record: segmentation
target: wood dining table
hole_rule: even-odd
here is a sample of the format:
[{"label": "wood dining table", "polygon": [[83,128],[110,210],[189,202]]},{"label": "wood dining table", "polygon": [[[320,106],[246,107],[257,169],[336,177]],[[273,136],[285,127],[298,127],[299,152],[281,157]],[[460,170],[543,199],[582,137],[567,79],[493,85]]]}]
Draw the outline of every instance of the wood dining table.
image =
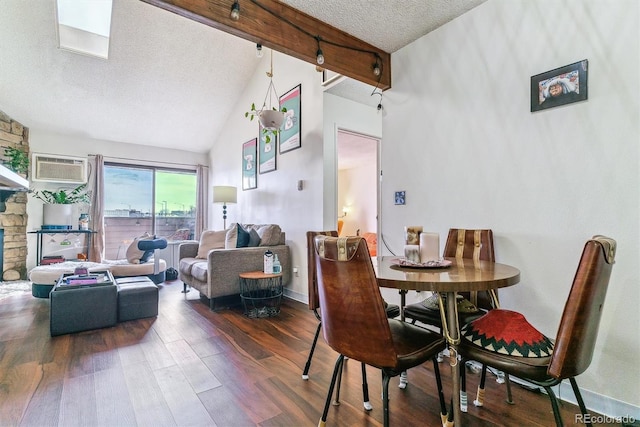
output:
[{"label": "wood dining table", "polygon": [[[458,356],[457,347],[460,341],[460,326],[458,322],[456,299],[457,292],[480,291],[489,291],[518,284],[520,277],[520,271],[516,268],[505,264],[464,258],[445,258],[446,263],[451,262],[447,267],[415,267],[403,266],[397,256],[378,257],[376,272],[379,287],[400,289],[401,293],[401,307],[405,306],[406,291],[412,290],[436,292],[445,297],[440,299],[445,312],[443,319],[443,332],[449,345],[450,361],[452,372],[453,396],[460,396],[460,368],[458,364]],[[459,398],[453,398],[453,413],[454,425],[461,426],[460,402]]]}]

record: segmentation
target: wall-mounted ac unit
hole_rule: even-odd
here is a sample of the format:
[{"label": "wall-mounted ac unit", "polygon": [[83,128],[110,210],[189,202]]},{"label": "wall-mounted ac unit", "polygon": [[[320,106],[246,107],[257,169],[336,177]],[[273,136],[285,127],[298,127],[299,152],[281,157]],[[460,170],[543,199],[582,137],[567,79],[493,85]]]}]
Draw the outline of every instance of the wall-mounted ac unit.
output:
[{"label": "wall-mounted ac unit", "polygon": [[32,160],[32,173],[31,180],[37,182],[51,182],[60,183],[79,184],[86,183],[88,178],[87,173],[87,159],[83,158],[34,153]]}]

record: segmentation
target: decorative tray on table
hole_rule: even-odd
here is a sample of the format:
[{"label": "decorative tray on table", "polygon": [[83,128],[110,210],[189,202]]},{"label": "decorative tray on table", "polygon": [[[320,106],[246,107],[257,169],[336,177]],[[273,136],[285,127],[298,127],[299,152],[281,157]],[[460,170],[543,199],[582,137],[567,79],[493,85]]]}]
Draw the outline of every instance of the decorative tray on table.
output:
[{"label": "decorative tray on table", "polygon": [[413,261],[408,260],[405,258],[398,258],[393,260],[392,259],[392,263],[399,266],[409,268],[430,269],[437,268],[444,268],[448,267],[453,263],[449,260],[444,260],[444,259],[428,261],[423,263],[417,263]]}]

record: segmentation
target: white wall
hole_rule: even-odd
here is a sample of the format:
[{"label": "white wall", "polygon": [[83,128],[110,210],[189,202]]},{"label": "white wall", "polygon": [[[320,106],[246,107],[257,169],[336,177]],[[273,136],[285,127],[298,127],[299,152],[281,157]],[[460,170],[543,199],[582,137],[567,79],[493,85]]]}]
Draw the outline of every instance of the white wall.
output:
[{"label": "white wall", "polygon": [[[588,406],[607,414],[624,415],[627,410],[640,419],[640,366],[636,361],[640,352],[639,231],[639,141],[640,129],[639,4],[636,0],[535,1],[491,0],[392,55],[393,88],[385,92],[382,153],[382,232],[396,253],[402,249],[402,228],[414,223],[445,236],[449,227],[474,228],[485,227],[494,229],[497,261],[513,265],[521,269],[521,283],[500,291],[502,307],[520,311],[546,335],[554,337],[584,243],[594,234],[605,234],[618,240],[618,253],[603,314],[597,346],[591,367],[577,379],[582,388],[591,392],[585,396]],[[529,77],[584,59],[589,59],[588,101],[530,113]],[[407,206],[393,206],[392,193],[398,190],[407,190]]]},{"label": "white wall", "polygon": [[[249,223],[278,223],[286,234],[287,243],[292,250],[292,264],[299,269],[298,275],[293,275],[292,282],[285,291],[286,295],[301,301],[307,302],[306,253],[306,231],[322,228],[323,185],[322,176],[322,104],[321,75],[315,70],[315,66],[275,52],[273,58],[274,83],[279,96],[301,83],[301,105],[302,109],[301,124],[301,148],[276,156],[277,171],[257,175],[257,189],[243,191],[241,176],[242,144],[258,136],[258,123],[243,117],[253,101],[257,107],[262,105],[269,81],[265,74],[269,69],[269,56],[268,51],[260,63],[256,58],[256,71],[250,84],[238,101],[227,121],[227,125],[210,151],[211,170],[210,185],[232,185],[238,187],[238,204],[228,206],[227,225],[234,222]],[[223,229],[221,207],[213,205],[211,223],[211,229]],[[303,191],[296,190],[298,180],[303,180]]]},{"label": "white wall", "polygon": [[[36,128],[29,128],[30,152],[40,153],[87,157],[91,154],[102,154],[106,160],[119,161],[134,164],[156,165],[182,169],[193,169],[196,164],[208,165],[208,158],[206,154],[110,141],[98,140],[73,136],[56,134],[41,131]],[[39,229],[42,224],[42,203],[31,196],[27,206],[28,220],[27,231]],[[28,238],[28,248],[27,269],[29,270],[36,265],[36,235]],[[61,188],[71,188],[76,187],[62,184],[50,183],[32,183],[32,189],[46,189],[55,191]],[[92,174],[90,180],[94,179]]]}]

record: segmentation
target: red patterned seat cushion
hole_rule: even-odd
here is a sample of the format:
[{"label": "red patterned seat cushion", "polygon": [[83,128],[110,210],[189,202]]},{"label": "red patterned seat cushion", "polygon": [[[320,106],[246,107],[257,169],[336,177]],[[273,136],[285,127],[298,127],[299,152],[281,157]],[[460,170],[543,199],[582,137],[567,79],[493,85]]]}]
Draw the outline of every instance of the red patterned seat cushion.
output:
[{"label": "red patterned seat cushion", "polygon": [[461,330],[461,336],[476,345],[491,351],[508,355],[534,358],[550,356],[553,350],[553,342],[532,326],[521,313],[500,309],[490,311],[485,315],[465,325]]}]

